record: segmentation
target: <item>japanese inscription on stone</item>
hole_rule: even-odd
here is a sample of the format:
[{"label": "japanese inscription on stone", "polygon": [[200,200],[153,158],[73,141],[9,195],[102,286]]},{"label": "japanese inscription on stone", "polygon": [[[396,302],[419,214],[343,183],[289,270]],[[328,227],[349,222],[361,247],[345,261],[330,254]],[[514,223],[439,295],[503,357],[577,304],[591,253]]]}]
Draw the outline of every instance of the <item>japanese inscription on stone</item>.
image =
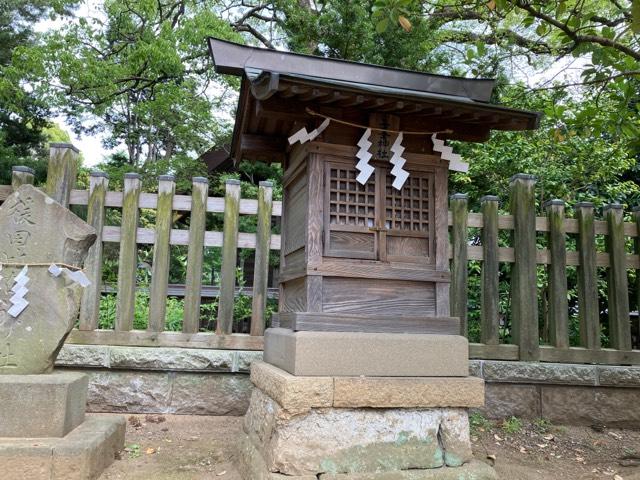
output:
[{"label": "japanese inscription on stone", "polygon": [[[62,263],[81,267],[88,250],[95,240],[95,230],[71,212],[31,185],[23,185],[0,206],[0,320],[0,374],[35,374],[49,372],[66,337],[72,329],[77,317],[82,288],[65,276],[54,277],[47,268],[50,263]],[[28,306],[19,311],[14,305],[21,300],[28,302]],[[20,279],[20,272],[28,273],[28,283]],[[26,264],[28,272],[22,272]]]}]

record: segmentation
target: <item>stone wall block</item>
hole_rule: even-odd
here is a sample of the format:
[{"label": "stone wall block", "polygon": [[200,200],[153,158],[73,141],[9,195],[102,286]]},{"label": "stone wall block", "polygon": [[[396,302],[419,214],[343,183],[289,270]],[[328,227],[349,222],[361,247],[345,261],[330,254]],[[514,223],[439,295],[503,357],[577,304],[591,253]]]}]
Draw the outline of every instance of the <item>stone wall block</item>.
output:
[{"label": "stone wall block", "polygon": [[234,364],[234,358],[235,352],[230,350],[217,350],[170,348],[119,347],[112,347],[110,353],[110,362],[111,368],[150,370],[208,371],[231,372]]},{"label": "stone wall block", "polygon": [[640,367],[618,366],[599,366],[597,367],[599,385],[605,386],[630,387],[640,387]]},{"label": "stone wall block", "polygon": [[168,413],[169,401],[171,396],[172,374],[157,372],[138,372],[97,371],[89,373],[88,405],[86,409],[90,412],[157,413]]},{"label": "stone wall block", "polygon": [[226,415],[239,416],[244,414],[248,408],[252,385],[247,375],[225,374],[207,374],[185,373],[176,376],[173,383],[172,396],[167,413],[184,414],[211,415]]},{"label": "stone wall block", "polygon": [[91,367],[96,368],[109,368],[109,351],[110,347],[97,345],[83,345],[65,344],[58,355],[56,362],[56,366],[83,368]]},{"label": "stone wall block", "polygon": [[562,384],[581,385],[596,385],[597,378],[595,366],[586,365],[562,364],[550,364],[530,362],[485,361],[483,365],[483,376],[486,381],[492,382]]},{"label": "stone wall block", "polygon": [[477,377],[479,378],[483,378],[482,370],[483,366],[483,360],[470,360],[469,363],[469,376]]},{"label": "stone wall block", "polygon": [[635,428],[640,427],[640,389],[634,388],[619,389],[596,387],[542,386],[541,394],[542,410],[542,416],[555,423],[561,424],[584,425],[603,424],[614,427]]},{"label": "stone wall block", "polygon": [[499,419],[514,416],[525,418],[541,418],[541,409],[539,385],[521,385],[485,383],[485,407],[479,410],[489,418]]}]

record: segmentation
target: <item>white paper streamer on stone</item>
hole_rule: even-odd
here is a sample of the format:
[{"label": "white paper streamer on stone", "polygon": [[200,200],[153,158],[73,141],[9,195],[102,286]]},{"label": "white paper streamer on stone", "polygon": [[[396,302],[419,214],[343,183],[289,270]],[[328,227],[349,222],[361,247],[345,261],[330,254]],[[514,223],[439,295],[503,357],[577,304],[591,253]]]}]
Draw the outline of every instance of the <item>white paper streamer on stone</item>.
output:
[{"label": "white paper streamer on stone", "polygon": [[433,150],[440,153],[441,159],[449,161],[449,169],[455,171],[468,172],[469,168],[469,164],[463,161],[461,155],[453,153],[453,148],[445,145],[444,140],[437,139],[436,134],[433,134],[431,138],[433,143]]},{"label": "white paper streamer on stone", "polygon": [[30,303],[24,298],[29,291],[26,285],[30,280],[27,275],[28,271],[28,267],[25,265],[15,278],[14,281],[15,283],[11,289],[14,294],[9,300],[12,305],[7,312],[10,315],[15,318],[19,316]]},{"label": "white paper streamer on stone", "polygon": [[355,179],[364,186],[374,171],[375,169],[368,163],[372,157],[372,155],[369,150],[373,143],[369,140],[371,134],[371,130],[369,127],[360,139],[357,144],[360,148],[356,154],[356,156],[359,160],[355,168],[360,172]]},{"label": "white paper streamer on stone", "polygon": [[394,165],[390,173],[395,177],[392,185],[396,190],[401,190],[409,176],[409,172],[403,169],[403,167],[406,161],[402,156],[405,149],[402,145],[403,137],[403,133],[400,132],[390,149],[393,154],[389,162]]},{"label": "white paper streamer on stone", "polygon": [[48,270],[54,277],[59,277],[63,272],[66,277],[78,284],[82,287],[85,288],[91,284],[90,280],[86,276],[81,270],[76,271],[72,271],[67,268],[61,268],[55,264],[51,264]]},{"label": "white paper streamer on stone", "polygon": [[302,144],[313,140],[328,127],[331,120],[327,118],[322,122],[320,126],[308,133],[305,127],[304,127],[294,134],[288,138],[289,145],[292,145],[298,141]]}]

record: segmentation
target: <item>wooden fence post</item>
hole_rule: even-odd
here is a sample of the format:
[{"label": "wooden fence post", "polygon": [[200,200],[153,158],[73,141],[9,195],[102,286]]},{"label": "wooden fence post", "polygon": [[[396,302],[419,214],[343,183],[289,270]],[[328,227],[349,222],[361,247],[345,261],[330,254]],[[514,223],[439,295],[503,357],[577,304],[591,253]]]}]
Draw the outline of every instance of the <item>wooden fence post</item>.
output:
[{"label": "wooden fence post", "polygon": [[171,175],[160,175],[159,179],[155,228],[155,236],[150,293],[149,318],[148,329],[155,332],[162,332],[165,328],[167,294],[169,274],[171,229],[173,222],[173,200],[175,192],[175,177]]},{"label": "wooden fence post", "polygon": [[251,326],[250,335],[259,336],[264,334],[265,324],[265,313],[268,284],[269,260],[271,233],[272,199],[272,194],[273,186],[271,182],[259,182],[258,201],[257,224],[253,289]]},{"label": "wooden fence post", "polygon": [[512,274],[513,330],[513,339],[519,346],[519,358],[523,361],[536,361],[540,359],[539,339],[537,277],[536,263],[535,188],[536,179],[533,175],[517,174],[510,178],[511,210],[514,220],[514,227],[513,244],[515,261]]},{"label": "wooden fence post", "polygon": [[102,235],[104,225],[106,193],[108,189],[109,178],[106,173],[95,171],[90,173],[89,195],[87,213],[87,222],[96,229],[97,239],[88,252],[84,266],[84,270],[91,284],[84,288],[81,303],[79,325],[79,330],[94,330],[98,326],[102,279],[102,254],[103,250]]},{"label": "wooden fence post", "polygon": [[481,274],[481,344],[499,345],[499,282],[498,231],[498,212],[499,200],[497,196],[486,195],[480,199],[483,218],[482,240],[483,258]]},{"label": "wooden fence post", "polygon": [[549,226],[548,238],[549,242],[550,263],[548,267],[549,283],[549,324],[550,342],[557,348],[569,348],[568,317],[567,278],[566,265],[566,237],[564,223],[565,202],[556,198],[545,203]]},{"label": "wooden fence post", "polygon": [[[634,253],[640,258],[640,206],[636,206],[632,208],[633,217],[636,225],[637,235],[634,239]],[[634,301],[636,310],[640,312],[640,269],[636,269],[635,273],[636,275],[636,286],[635,297]],[[637,322],[639,322],[638,326],[640,329],[640,317]]]},{"label": "wooden fence post", "polygon": [[75,185],[77,173],[77,166],[79,150],[71,144],[59,143],[51,143],[45,192],[51,197],[63,206],[68,207],[69,203],[70,194]]},{"label": "wooden fence post", "polygon": [[450,206],[452,213],[452,267],[450,301],[451,316],[460,318],[460,334],[466,337],[468,336],[468,220],[468,196],[465,194],[457,193],[450,196]]},{"label": "wooden fence post", "polygon": [[620,350],[631,350],[631,339],[628,291],[628,282],[626,265],[625,242],[623,212],[623,207],[619,204],[609,204],[604,207],[603,212],[606,218],[608,230],[607,241],[607,249],[610,261],[610,266],[608,272],[608,297],[609,331],[612,348]]},{"label": "wooden fence post", "polygon": [[209,187],[207,177],[193,177],[192,182],[192,204],[190,220],[186,281],[183,328],[183,333],[198,333],[200,324],[200,313],[204,243],[206,227],[206,213]]},{"label": "wooden fence post", "polygon": [[578,274],[578,309],[580,325],[580,334],[581,346],[590,349],[597,349],[601,348],[597,280],[594,210],[593,204],[589,202],[581,202],[575,205],[579,234],[578,232],[577,247],[579,259]]},{"label": "wooden fence post", "polygon": [[34,177],[35,173],[33,169],[23,166],[13,166],[12,169],[12,174],[11,185],[14,190],[18,189],[21,185],[26,184],[34,184]]},{"label": "wooden fence post", "polygon": [[226,183],[226,187],[224,211],[224,222],[220,287],[220,292],[216,333],[222,335],[227,335],[232,333],[233,324],[234,300],[236,277],[238,232],[239,226],[240,181],[230,178]]},{"label": "wooden fence post", "polygon": [[133,325],[135,310],[137,267],[137,232],[139,216],[139,199],[141,191],[141,178],[139,174],[133,173],[126,173],[124,180],[124,186],[120,244],[116,322],[115,329],[119,331],[127,331],[132,329]]}]

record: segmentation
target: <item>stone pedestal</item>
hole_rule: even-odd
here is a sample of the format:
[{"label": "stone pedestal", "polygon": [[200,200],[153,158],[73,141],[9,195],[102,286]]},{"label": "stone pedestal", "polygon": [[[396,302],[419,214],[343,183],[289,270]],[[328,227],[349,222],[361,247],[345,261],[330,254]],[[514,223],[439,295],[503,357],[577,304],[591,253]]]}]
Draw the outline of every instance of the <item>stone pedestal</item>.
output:
[{"label": "stone pedestal", "polygon": [[470,377],[394,377],[296,376],[270,364],[259,362],[252,364],[251,379],[255,387],[244,423],[244,434],[240,449],[240,469],[245,480],[285,480],[289,479],[312,480],[403,480],[450,479],[488,480],[496,478],[493,470],[487,465],[473,461],[470,445],[467,408],[481,406],[484,402],[484,385],[482,380]]},{"label": "stone pedestal", "polygon": [[125,419],[115,417],[93,417],[85,419],[85,411],[87,391],[87,377],[81,373],[55,372],[50,374],[32,375],[0,375],[0,472],[3,480],[83,480],[98,478],[104,469],[114,461],[117,452],[124,447]]}]

